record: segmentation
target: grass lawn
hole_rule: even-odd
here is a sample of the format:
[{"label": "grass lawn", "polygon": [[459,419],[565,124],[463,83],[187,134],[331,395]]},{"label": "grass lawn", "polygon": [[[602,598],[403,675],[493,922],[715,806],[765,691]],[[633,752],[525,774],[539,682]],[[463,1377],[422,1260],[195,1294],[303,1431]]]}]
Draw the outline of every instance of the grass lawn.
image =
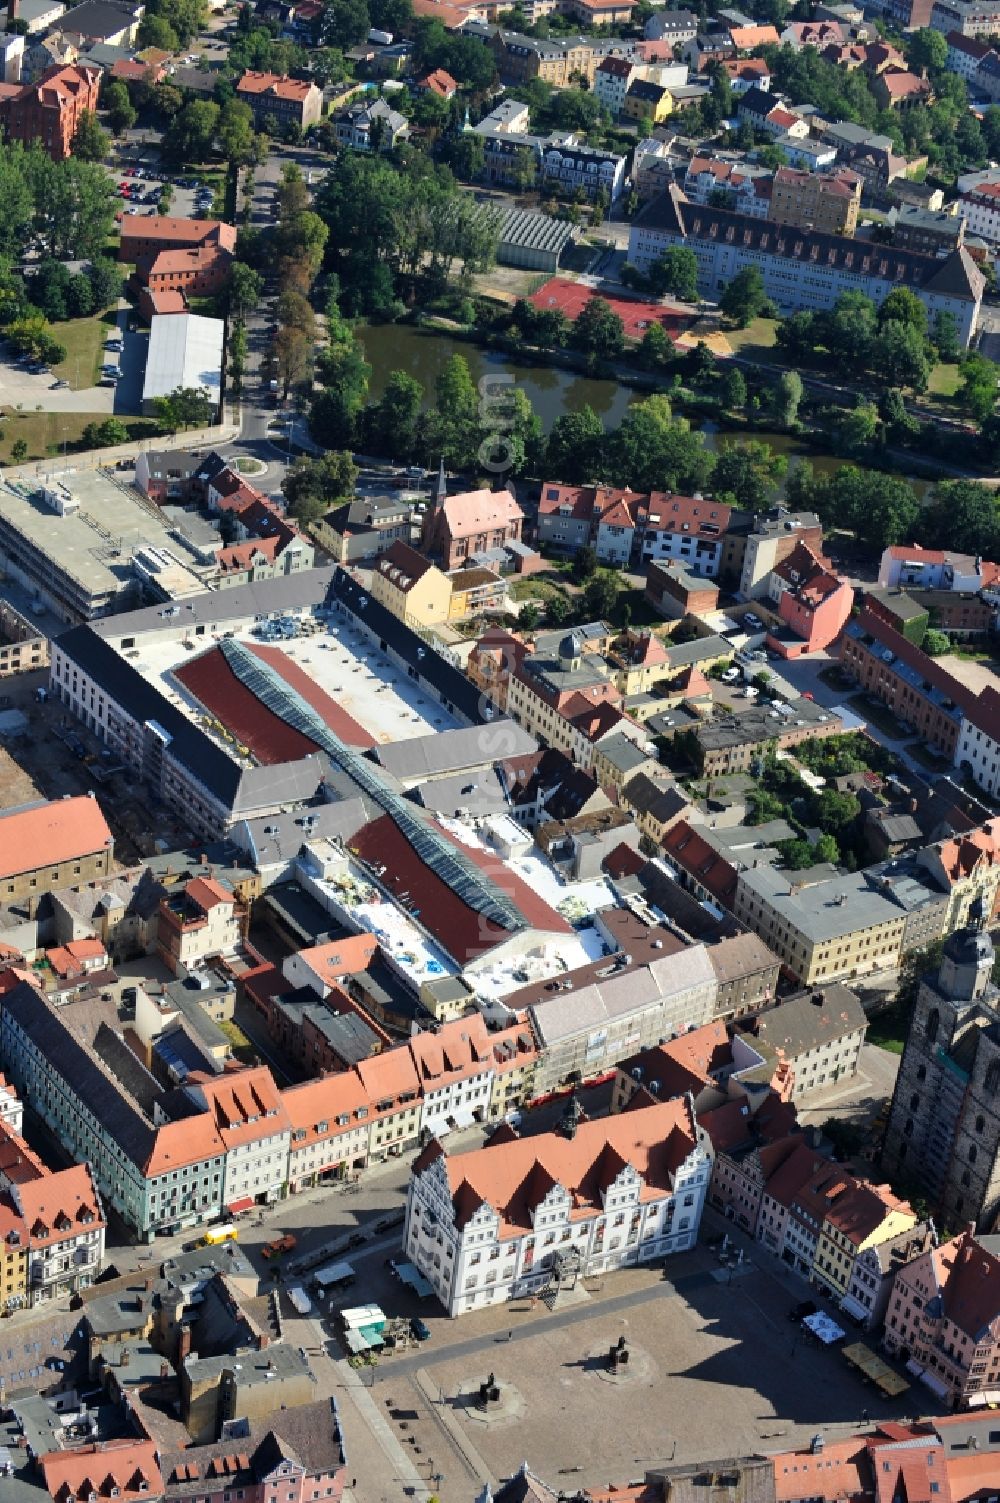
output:
[{"label": "grass lawn", "polygon": [[[85,427],[92,422],[103,422],[109,415],[105,413],[51,412],[31,412],[22,413],[4,412],[0,415],[0,430],[4,434],[0,444],[0,465],[13,464],[11,453],[13,442],[23,438],[28,444],[28,460],[36,460],[60,453],[65,439],[68,451],[72,451],[79,441]],[[153,419],[123,419],[131,440],[152,437],[158,432],[158,425]]]},{"label": "grass lawn", "polygon": [[902,1055],[910,1019],[910,1008],[897,999],[887,1008],[881,1010],[870,1018],[866,1038],[867,1043],[876,1045],[893,1054]]},{"label": "grass lawn", "polygon": [[66,359],[52,370],[55,376],[68,381],[73,389],[89,388],[97,384],[99,367],[104,342],[116,325],[116,313],[112,310],[102,315],[66,321],[53,326],[53,334],[67,349]]},{"label": "grass lawn", "polygon": [[565,591],[562,587],[544,579],[534,576],[530,576],[512,581],[510,591],[512,599],[519,601],[529,599],[546,601],[554,597],[568,598]]},{"label": "grass lawn", "polygon": [[759,318],[754,320],[744,329],[724,329],[724,336],[735,353],[750,357],[767,360],[771,358],[766,352],[774,348],[776,335],[777,321],[773,319]]},{"label": "grass lawn", "polygon": [[257,1054],[251,1041],[235,1021],[220,1021],[218,1026],[228,1039],[235,1056],[248,1066],[256,1062]]},{"label": "grass lawn", "polygon": [[927,392],[929,397],[950,398],[955,396],[960,384],[960,368],[958,364],[937,363],[933,368],[930,374]]}]

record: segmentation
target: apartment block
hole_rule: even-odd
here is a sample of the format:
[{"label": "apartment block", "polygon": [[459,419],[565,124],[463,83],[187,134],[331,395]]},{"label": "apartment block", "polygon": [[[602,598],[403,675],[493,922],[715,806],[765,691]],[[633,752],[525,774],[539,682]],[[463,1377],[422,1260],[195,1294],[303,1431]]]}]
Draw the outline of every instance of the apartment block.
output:
[{"label": "apartment block", "polygon": [[630,229],[628,260],[645,272],[669,245],[687,246],[697,257],[699,291],[714,300],[741,270],[752,265],[762,273],[767,294],[783,312],[831,308],[844,291],[860,291],[880,304],[895,286],[907,285],[926,305],[930,316],[944,310],[954,315],[961,344],[969,346],[978,328],[985,285],[982,274],[963,246],[944,260],[820,230],[786,226],[719,208],[692,204],[676,186],[642,208]]},{"label": "apartment block", "polygon": [[790,167],[780,167],[774,173],[768,217],[771,221],[825,233],[852,236],[857,226],[862,184],[859,176],[846,169],[826,173],[800,171]]},{"label": "apartment block", "polygon": [[796,875],[764,865],[739,872],[733,907],[736,917],[756,932],[781,959],[786,970],[807,987],[837,980],[848,980],[897,967],[906,926],[906,914],[902,907],[869,883],[861,872],[801,886],[796,881]]},{"label": "apartment block", "polygon": [[253,111],[255,127],[260,131],[271,118],[280,126],[291,124],[303,130],[319,122],[322,113],[323,91],[314,83],[271,73],[247,71],[240,79],[236,87],[236,97]]}]

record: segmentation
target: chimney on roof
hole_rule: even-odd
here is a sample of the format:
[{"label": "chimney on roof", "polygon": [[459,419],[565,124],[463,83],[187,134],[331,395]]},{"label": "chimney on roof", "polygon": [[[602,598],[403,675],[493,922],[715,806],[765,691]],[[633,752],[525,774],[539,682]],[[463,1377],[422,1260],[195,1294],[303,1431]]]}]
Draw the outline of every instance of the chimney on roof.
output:
[{"label": "chimney on roof", "polygon": [[268,1334],[264,1332],[261,1332],[258,1337],[257,1344],[257,1349],[262,1351],[268,1347],[270,1342],[270,1338]]},{"label": "chimney on roof", "polygon": [[192,1336],[190,1326],[186,1324],[182,1324],[178,1336],[178,1365],[182,1363],[191,1350],[192,1344]]}]

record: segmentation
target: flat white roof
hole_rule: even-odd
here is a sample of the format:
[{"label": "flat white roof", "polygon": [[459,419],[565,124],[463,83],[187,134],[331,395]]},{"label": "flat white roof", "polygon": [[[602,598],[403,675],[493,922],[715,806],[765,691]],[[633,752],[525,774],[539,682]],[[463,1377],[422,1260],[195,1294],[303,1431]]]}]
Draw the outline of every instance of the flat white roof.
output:
[{"label": "flat white roof", "polygon": [[224,335],[224,321],[191,314],[153,315],[143,390],[143,403],[168,395],[179,387],[204,387],[215,402],[220,399]]}]

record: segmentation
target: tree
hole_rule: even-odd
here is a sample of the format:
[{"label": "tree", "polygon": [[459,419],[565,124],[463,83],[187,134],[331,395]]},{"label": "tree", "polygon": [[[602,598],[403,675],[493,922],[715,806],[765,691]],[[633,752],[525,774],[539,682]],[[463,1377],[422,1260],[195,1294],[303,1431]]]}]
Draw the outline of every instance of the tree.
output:
[{"label": "tree", "polygon": [[746,405],[748,395],[746,382],[741,372],[734,366],[728,370],[723,378],[721,390],[721,398],[723,406],[731,411],[741,411]]},{"label": "tree", "polygon": [[367,411],[366,444],[378,453],[412,459],[418,457],[419,427],[424,399],[424,389],[418,381],[404,371],[394,371],[390,375],[380,400]]},{"label": "tree", "polygon": [[447,135],[441,146],[441,157],[459,179],[467,182],[477,180],[483,175],[485,164],[485,144],[482,136],[470,131],[457,136]]},{"label": "tree", "polygon": [[835,1159],[839,1162],[847,1162],[859,1154],[866,1143],[866,1133],[859,1124],[840,1117],[830,1117],[821,1126],[821,1132],[828,1140],[832,1146]]},{"label": "tree", "polygon": [[549,434],[546,446],[546,468],[551,478],[568,484],[585,484],[596,478],[599,472],[600,456],[607,436],[600,418],[591,406],[586,405],[577,411],[562,414],[555,422]]},{"label": "tree", "polygon": [[134,125],[137,118],[137,113],[124,82],[117,79],[109,79],[103,90],[102,103],[108,114],[108,120],[113,134],[117,137]]},{"label": "tree", "polygon": [[435,407],[426,426],[425,436],[428,447],[428,459],[433,460],[434,456],[443,457],[449,467],[461,470],[475,467],[481,436],[479,420],[479,396],[467,360],[455,354],[439,374],[435,383]]},{"label": "tree", "polygon": [[106,161],[110,148],[110,139],[107,132],[101,127],[94,112],[85,109],[80,115],[71,145],[71,153],[81,161],[100,163]]},{"label": "tree", "polygon": [[911,33],[905,42],[905,53],[908,64],[916,72],[926,71],[930,73],[942,73],[947,66],[948,48],[946,40],[943,34],[928,27],[922,27]]},{"label": "tree", "polygon": [[605,299],[595,295],[591,297],[573,323],[571,339],[574,347],[587,354],[592,361],[609,360],[621,353],[624,346],[624,323]]},{"label": "tree", "polygon": [[978,422],[982,423],[995,409],[998,391],[998,366],[980,353],[970,352],[961,360],[960,371],[959,400]]},{"label": "tree", "polygon": [[931,340],[936,349],[940,360],[949,363],[957,362],[961,353],[957,321],[954,314],[946,310],[939,310],[935,315],[931,330]]},{"label": "tree", "polygon": [[90,281],[93,295],[94,309],[100,313],[118,301],[121,296],[124,284],[124,274],[117,264],[101,256],[93,260],[85,270]]},{"label": "tree", "polygon": [[[876,373],[888,384],[895,387],[907,387],[916,392],[923,392],[927,387],[931,368],[927,358],[925,339],[912,322],[891,320],[883,325],[876,345],[874,367]],[[900,288],[894,290],[890,297],[909,290]]]},{"label": "tree", "polygon": [[212,149],[221,114],[220,106],[211,101],[199,100],[185,104],[171,121],[163,137],[162,148],[165,155],[171,162],[202,162],[208,157]]},{"label": "tree", "polygon": [[90,423],[83,429],[82,440],[84,447],[91,449],[113,447],[128,442],[129,436],[127,427],[117,418],[110,418],[98,423]]},{"label": "tree", "polygon": [[607,569],[600,569],[592,576],[583,592],[581,605],[584,616],[589,620],[604,620],[613,612],[619,594],[619,581],[613,572]]},{"label": "tree", "polygon": [[873,441],[878,429],[879,417],[877,409],[872,403],[858,402],[854,408],[838,411],[834,421],[836,436],[846,452],[851,454],[858,453]]},{"label": "tree", "polygon": [[11,456],[12,460],[15,465],[23,463],[28,458],[28,443],[22,438],[18,438],[13,442],[11,450]]},{"label": "tree", "polygon": [[769,502],[776,482],[784,473],[786,462],[782,456],[776,456],[767,444],[754,441],[746,444],[733,443],[724,445],[720,450],[715,461],[711,481],[713,493],[730,501],[738,507],[754,511],[762,510]]},{"label": "tree", "polygon": [[763,275],[757,266],[747,266],[726,287],[719,301],[720,311],[740,328],[745,328],[756,318],[770,314],[774,311],[765,291]]},{"label": "tree", "polygon": [[638,361],[646,370],[657,370],[670,363],[673,355],[673,346],[661,323],[654,319],[647,326],[637,352]]},{"label": "tree", "polygon": [[331,451],[319,458],[300,458],[286,474],[282,482],[282,491],[287,501],[290,514],[299,521],[310,521],[323,514],[340,501],[354,494],[358,473],[351,453]]},{"label": "tree", "polygon": [[698,298],[698,263],[694,252],[686,247],[671,246],[666,249],[651,265],[647,274],[647,283],[651,292],[658,297],[668,294],[686,302],[696,302]]},{"label": "tree", "polygon": [[81,273],[70,276],[66,290],[66,301],[69,317],[74,318],[86,317],[94,313],[95,303],[92,285],[88,277]]},{"label": "tree", "polygon": [[138,44],[143,48],[150,47],[157,48],[169,53],[175,53],[179,48],[180,44],[177,34],[167,21],[160,16],[147,13],[140,23],[137,35]]},{"label": "tree", "polygon": [[951,648],[951,640],[945,632],[931,628],[925,634],[922,644],[922,650],[930,656],[935,657],[949,652]]},{"label": "tree", "polygon": [[215,415],[215,405],[206,389],[202,387],[177,387],[169,395],[154,399],[154,411],[163,433],[174,433],[187,428],[209,426]]},{"label": "tree", "polygon": [[234,99],[226,103],[220,112],[216,134],[222,154],[228,163],[241,164],[250,160],[253,154],[255,138],[253,112],[247,104]]},{"label": "tree", "polygon": [[604,446],[598,462],[603,464],[604,473],[614,477],[616,484],[629,486],[638,491],[669,490],[688,493],[704,489],[712,469],[712,457],[704,446],[704,435],[692,430],[686,420],[673,418],[668,398],[658,394],[630,406],[617,431]]},{"label": "tree", "polygon": [[[927,307],[911,289],[904,287],[896,287],[886,297],[879,308],[878,321],[881,328],[891,322],[898,322],[913,327],[921,337],[926,337],[928,322]],[[943,42],[945,38],[938,37]]]},{"label": "tree", "polygon": [[259,304],[263,290],[263,277],[244,262],[236,260],[232,263],[226,295],[229,310],[236,318],[243,318]]},{"label": "tree", "polygon": [[585,583],[596,573],[598,566],[598,557],[595,549],[589,545],[579,548],[573,558],[572,573],[574,581],[579,584]]},{"label": "tree", "polygon": [[876,339],[878,311],[874,302],[862,293],[853,291],[841,295],[828,313],[816,316],[821,339],[834,359],[848,361],[853,368],[869,366]]},{"label": "tree", "polygon": [[921,513],[918,534],[919,539],[925,546],[944,547],[974,556],[993,557],[1000,542],[995,494],[984,485],[969,481],[943,481],[935,486],[930,502]]},{"label": "tree", "polygon": [[320,39],[323,47],[335,47],[344,51],[366,40],[371,24],[367,0],[333,0],[332,4],[325,7],[320,24]]},{"label": "tree", "polygon": [[777,426],[788,429],[793,428],[798,421],[798,412],[803,394],[803,383],[797,371],[785,371],[781,376],[772,394],[772,413]]}]

